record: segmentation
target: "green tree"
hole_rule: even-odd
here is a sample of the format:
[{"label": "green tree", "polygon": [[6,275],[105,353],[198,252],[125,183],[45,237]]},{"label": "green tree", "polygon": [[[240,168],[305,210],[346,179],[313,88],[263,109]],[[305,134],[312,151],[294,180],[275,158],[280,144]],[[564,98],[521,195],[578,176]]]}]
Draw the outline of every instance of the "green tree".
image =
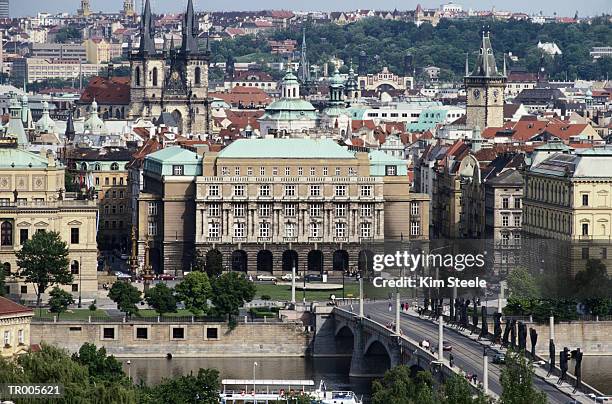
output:
[{"label": "green tree", "polygon": [[80,30],[74,27],[66,27],[59,29],[55,36],[55,40],[57,43],[78,42],[82,41],[82,35]]},{"label": "green tree", "polygon": [[254,298],[256,291],[254,284],[246,279],[243,275],[236,272],[229,272],[221,275],[212,282],[212,301],[216,313],[221,316],[227,316],[229,321],[232,315],[238,315],[239,308],[243,306],[245,302],[249,302]]},{"label": "green tree", "polygon": [[71,293],[67,292],[56,286],[51,291],[49,294],[50,297],[48,303],[50,307],[49,311],[57,314],[58,320],[62,312],[66,312],[70,304],[74,304],[74,299]]},{"label": "green tree", "polygon": [[117,304],[118,309],[125,313],[128,316],[135,314],[138,310],[137,304],[142,300],[141,293],[135,286],[123,281],[116,281],[109,291],[108,296],[111,300]]},{"label": "green tree", "polygon": [[40,306],[41,298],[42,295],[48,287],[58,284],[70,284],[73,278],[69,269],[68,248],[65,242],[61,240],[59,233],[48,231],[41,231],[35,233],[32,238],[26,241],[21,249],[16,252],[17,265],[20,269],[20,276],[24,278],[25,282],[34,284],[37,297],[37,306]]},{"label": "green tree", "polygon": [[507,281],[510,296],[517,299],[530,300],[539,298],[540,296],[537,282],[534,276],[526,268],[518,267],[520,268],[513,269],[508,276]]},{"label": "green tree", "polygon": [[158,283],[153,287],[146,291],[144,296],[147,303],[152,307],[161,315],[165,313],[172,313],[177,311],[177,301],[174,293],[174,289],[170,288],[164,283]]},{"label": "green tree", "polygon": [[415,375],[414,379],[410,377],[410,370],[407,366],[401,365],[386,372],[383,378],[372,383],[372,404],[434,404],[439,402],[434,392],[432,375],[427,372],[419,372]]},{"label": "green tree", "polygon": [[88,368],[89,376],[97,380],[116,381],[120,381],[125,379],[125,375],[122,369],[121,363],[113,355],[107,356],[104,346],[98,349],[93,343],[85,343],[80,347],[79,352],[72,355],[72,359],[76,362],[87,367]]},{"label": "green tree", "polygon": [[208,252],[206,256],[206,264],[205,268],[206,272],[210,278],[214,278],[218,276],[222,273],[223,269],[222,264],[222,255],[220,251],[216,249],[213,249]]},{"label": "green tree", "polygon": [[503,404],[547,404],[547,399],[545,393],[536,389],[533,385],[534,370],[529,362],[524,355],[510,351],[506,355],[506,364],[503,369],[501,375],[500,380],[502,387],[502,393],[500,402]]},{"label": "green tree", "polygon": [[141,397],[140,403],[145,404],[180,403],[189,404],[194,403],[215,404],[219,402],[218,394],[220,385],[219,378],[219,372],[215,369],[199,369],[197,376],[191,375],[183,376],[170,379],[165,379],[157,385],[147,389],[145,394]]},{"label": "green tree", "polygon": [[208,309],[208,300],[211,296],[212,288],[207,274],[203,272],[195,271],[185,276],[183,280],[175,287],[177,299],[183,302],[186,309],[190,310],[195,315],[202,315],[206,313]]},{"label": "green tree", "polygon": [[206,269],[206,259],[204,255],[203,255],[201,251],[197,249],[193,251],[192,256],[193,257],[191,266],[193,271],[197,271],[204,272]]},{"label": "green tree", "polygon": [[490,401],[484,394],[483,392],[479,392],[478,394],[474,395],[471,387],[465,378],[459,375],[453,375],[450,379],[446,380],[443,386],[442,392],[444,404],[486,404]]}]

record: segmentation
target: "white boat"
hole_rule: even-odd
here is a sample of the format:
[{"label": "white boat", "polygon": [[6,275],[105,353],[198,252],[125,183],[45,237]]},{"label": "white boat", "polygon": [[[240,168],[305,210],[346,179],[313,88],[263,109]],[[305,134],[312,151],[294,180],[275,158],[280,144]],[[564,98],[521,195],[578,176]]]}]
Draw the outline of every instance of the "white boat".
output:
[{"label": "white boat", "polygon": [[313,389],[315,383],[311,380],[264,380],[224,379],[222,382],[223,389],[220,393],[220,403],[225,404],[256,404],[281,403],[290,401],[290,397],[301,396],[308,396],[311,400],[312,404],[362,404],[362,401],[351,391],[327,391],[325,383],[321,380],[318,389]]}]

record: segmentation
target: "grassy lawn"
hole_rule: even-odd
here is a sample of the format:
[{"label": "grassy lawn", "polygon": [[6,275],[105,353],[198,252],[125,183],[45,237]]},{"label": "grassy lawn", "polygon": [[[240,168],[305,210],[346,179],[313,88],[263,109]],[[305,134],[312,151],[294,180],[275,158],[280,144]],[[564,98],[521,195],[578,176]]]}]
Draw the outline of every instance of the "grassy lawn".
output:
[{"label": "grassy lawn", "polygon": [[[291,285],[256,284],[256,298],[259,298],[263,295],[268,295],[272,300],[289,301],[291,298]],[[330,291],[306,291],[306,299],[309,301],[325,301],[329,300],[330,295],[333,294],[338,298],[342,298],[342,289]],[[354,298],[357,298],[359,293],[359,288],[357,284],[347,284],[345,287],[345,297],[351,297],[348,295],[352,294]],[[296,290],[296,299],[301,300],[304,296],[302,290]]]},{"label": "grassy lawn", "polygon": [[[183,309],[178,309],[176,313],[166,313],[165,312],[164,317],[181,317],[192,316],[192,314],[189,310]],[[151,309],[139,309],[136,316],[139,317],[156,317],[159,315],[158,314],[155,310]]]},{"label": "grassy lawn", "polygon": [[[67,320],[87,320],[89,316],[101,318],[100,317],[108,318],[109,317],[106,311],[99,309],[92,311],[86,308],[80,309],[71,309],[64,313],[61,312],[60,319]],[[53,319],[55,313],[50,313],[45,307],[40,309],[34,309],[35,317]]]}]

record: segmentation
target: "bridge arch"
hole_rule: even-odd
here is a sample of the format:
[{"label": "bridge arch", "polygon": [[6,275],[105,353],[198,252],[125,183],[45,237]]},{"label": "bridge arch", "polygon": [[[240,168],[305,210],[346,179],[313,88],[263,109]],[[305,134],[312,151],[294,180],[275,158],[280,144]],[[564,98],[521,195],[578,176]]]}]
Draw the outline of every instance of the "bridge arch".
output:
[{"label": "bridge arch", "polygon": [[352,354],[354,348],[355,338],[353,330],[347,325],[344,325],[339,327],[336,331],[334,340],[336,353],[340,355],[348,355]]},{"label": "bridge arch", "polygon": [[375,375],[383,375],[387,370],[391,369],[391,354],[387,346],[382,342],[376,338],[371,338],[365,346],[363,357],[363,364],[365,369],[368,369],[368,373]]}]

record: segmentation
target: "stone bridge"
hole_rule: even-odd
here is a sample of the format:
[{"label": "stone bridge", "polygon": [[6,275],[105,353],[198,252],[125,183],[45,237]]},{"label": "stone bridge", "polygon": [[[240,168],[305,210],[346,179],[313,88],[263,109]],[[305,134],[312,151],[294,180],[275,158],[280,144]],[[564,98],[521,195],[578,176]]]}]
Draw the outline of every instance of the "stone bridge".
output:
[{"label": "stone bridge", "polygon": [[351,356],[350,377],[380,377],[389,369],[398,365],[406,365],[415,373],[422,370],[429,370],[435,375],[441,373],[450,375],[456,371],[437,361],[435,355],[419,346],[418,342],[396,333],[382,324],[339,307],[315,307],[315,333],[311,347],[312,357]]}]

